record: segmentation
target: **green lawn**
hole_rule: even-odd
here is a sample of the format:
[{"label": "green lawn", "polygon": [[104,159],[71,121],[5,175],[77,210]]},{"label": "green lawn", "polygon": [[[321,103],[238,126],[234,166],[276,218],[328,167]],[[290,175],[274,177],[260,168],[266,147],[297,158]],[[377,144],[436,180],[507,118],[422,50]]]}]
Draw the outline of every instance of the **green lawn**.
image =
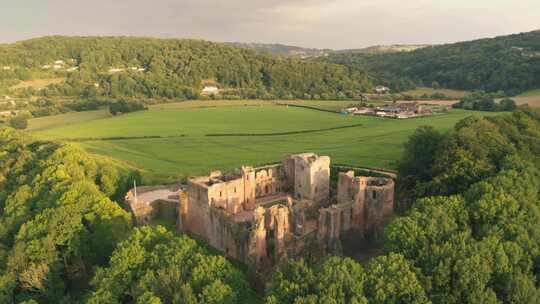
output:
[{"label": "green lawn", "polygon": [[[397,120],[360,116],[348,116],[300,108],[269,105],[261,106],[205,108],[154,108],[148,111],[107,118],[100,118],[34,131],[38,137],[49,139],[63,139],[117,137],[163,136],[160,138],[148,138],[117,140],[101,140],[83,141],[77,143],[89,151],[119,159],[144,170],[148,178],[159,179],[206,173],[213,169],[231,169],[244,164],[256,165],[280,160],[284,154],[310,151],[331,156],[333,162],[358,166],[385,168],[395,168],[395,162],[401,155],[404,143],[410,134],[420,125],[432,125],[440,130],[449,130],[459,120],[470,115],[494,115],[490,113],[471,112],[455,110],[446,115],[433,117],[404,120]],[[273,136],[232,136],[210,137],[205,135],[211,133],[242,133],[259,134],[326,129],[359,124],[363,125],[350,128],[318,131],[311,133]]]}]

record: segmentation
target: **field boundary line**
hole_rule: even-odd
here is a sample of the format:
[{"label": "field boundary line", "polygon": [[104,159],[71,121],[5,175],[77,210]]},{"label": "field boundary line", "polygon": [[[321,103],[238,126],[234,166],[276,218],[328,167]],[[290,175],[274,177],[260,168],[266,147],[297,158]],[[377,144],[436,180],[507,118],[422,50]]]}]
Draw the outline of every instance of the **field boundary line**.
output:
[{"label": "field boundary line", "polygon": [[339,111],[327,109],[325,109],[317,107],[302,105],[290,104],[286,103],[282,103],[276,102],[275,104],[279,106],[284,106],[302,108],[319,111],[332,113],[336,114],[340,114],[341,112]]},{"label": "field boundary line", "polygon": [[301,134],[330,131],[342,129],[353,128],[363,126],[363,124],[352,124],[354,125],[349,125],[329,128],[321,129],[304,130],[296,131],[279,132],[273,133],[215,133],[207,134],[204,136],[211,137],[246,137],[269,136],[275,136],[288,135]]},{"label": "field boundary line", "polygon": [[150,139],[156,139],[175,138],[179,138],[188,136],[185,134],[180,134],[182,135],[161,136],[157,135],[141,136],[123,136],[101,137],[97,137],[75,138],[60,138],[59,140],[76,142],[95,141],[106,141],[127,140]]}]

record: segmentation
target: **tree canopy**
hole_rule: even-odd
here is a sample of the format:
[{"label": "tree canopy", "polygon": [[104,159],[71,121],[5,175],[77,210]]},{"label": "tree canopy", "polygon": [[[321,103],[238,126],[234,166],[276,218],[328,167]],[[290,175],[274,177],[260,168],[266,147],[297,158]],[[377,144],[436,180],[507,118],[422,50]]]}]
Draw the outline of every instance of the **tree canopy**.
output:
[{"label": "tree canopy", "polygon": [[133,231],[130,237],[121,243],[113,253],[108,267],[98,269],[91,283],[95,290],[90,296],[87,303],[124,303],[128,302],[139,303],[188,303],[192,304],[201,303],[246,303],[249,289],[244,275],[222,256],[209,253],[206,249],[200,246],[193,240],[185,236],[176,237],[159,225],[156,229],[148,227],[138,228]]},{"label": "tree canopy", "polygon": [[142,303],[241,303],[253,297],[245,279],[244,274],[223,257],[212,253],[186,236],[176,237],[162,227],[152,228],[132,229],[132,217],[112,199],[122,198],[126,190],[127,180],[131,173],[120,168],[110,161],[92,156],[72,145],[60,143],[37,141],[23,132],[7,128],[0,128],[0,303],[79,303],[84,300],[89,303],[126,303],[128,298]]},{"label": "tree canopy", "polygon": [[540,299],[538,284],[540,277],[540,161],[540,115],[529,108],[523,108],[511,114],[482,118],[471,117],[459,122],[451,132],[442,134],[428,127],[419,128],[409,139],[399,171],[400,190],[414,199],[411,209],[403,216],[396,216],[384,230],[385,254],[371,260],[365,268],[349,258],[331,257],[319,265],[308,265],[302,261],[288,261],[278,268],[268,286],[266,297],[266,303],[538,303]]},{"label": "tree canopy", "polygon": [[[63,76],[67,78],[65,83],[53,85],[41,91],[30,93],[48,96],[74,96],[88,98],[103,97],[122,98],[120,97],[169,98],[198,98],[205,83],[210,81],[219,85],[222,97],[271,98],[336,98],[342,95],[351,97],[359,92],[371,88],[371,82],[363,71],[349,69],[345,66],[263,54],[251,50],[238,48],[225,44],[220,44],[197,40],[163,39],[118,37],[69,37],[53,36],[24,41],[0,46],[0,65],[14,68],[0,71],[0,81],[22,80],[33,77],[54,76]],[[22,77],[17,71],[28,71]]]},{"label": "tree canopy", "polygon": [[330,54],[328,61],[334,63],[345,64],[351,67],[366,70],[381,83],[388,85],[393,89],[399,91],[411,89],[415,86],[428,86],[467,90],[481,90],[489,92],[503,91],[510,95],[540,87],[540,78],[536,75],[540,74],[540,31],[530,32],[479,40],[426,47],[410,52],[399,52],[379,54],[346,53],[338,54]]}]

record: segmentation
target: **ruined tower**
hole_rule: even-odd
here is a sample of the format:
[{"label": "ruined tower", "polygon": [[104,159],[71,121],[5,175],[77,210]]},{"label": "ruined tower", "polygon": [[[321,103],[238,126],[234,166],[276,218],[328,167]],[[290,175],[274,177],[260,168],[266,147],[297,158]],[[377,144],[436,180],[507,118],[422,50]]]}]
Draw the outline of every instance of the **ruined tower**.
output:
[{"label": "ruined tower", "polygon": [[312,200],[316,202],[321,202],[329,199],[330,167],[330,158],[327,156],[319,156],[313,153],[303,153],[305,154],[291,155],[286,157],[284,161],[284,170],[288,180],[293,183],[292,187],[294,190],[294,198],[301,200]]}]

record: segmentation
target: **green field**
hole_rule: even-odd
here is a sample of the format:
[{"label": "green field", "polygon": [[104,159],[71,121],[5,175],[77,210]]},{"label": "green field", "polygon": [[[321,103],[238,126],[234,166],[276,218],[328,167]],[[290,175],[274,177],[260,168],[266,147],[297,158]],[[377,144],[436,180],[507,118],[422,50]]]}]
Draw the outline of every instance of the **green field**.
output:
[{"label": "green field", "polygon": [[[207,108],[222,107],[257,106],[283,104],[302,106],[304,106],[339,112],[343,109],[359,103],[358,101],[344,100],[318,100],[320,101],[312,100],[282,100],[276,101],[254,100],[208,100],[204,101],[196,100],[191,101],[186,101],[169,103],[165,103],[149,106],[153,109],[175,109],[180,108],[184,109],[191,108]],[[384,102],[376,101],[369,103],[380,105],[384,104]]]},{"label": "green field", "polygon": [[446,89],[436,89],[425,87],[420,87],[413,90],[402,92],[404,94],[411,95],[417,97],[421,96],[425,94],[427,95],[431,95],[437,93],[443,94],[449,97],[458,99],[465,96],[470,94],[472,92],[458,90]]},{"label": "green field", "polygon": [[540,89],[537,89],[533,90],[527,91],[517,96],[520,97],[525,97],[540,96]]},{"label": "green field", "polygon": [[79,112],[75,112],[58,115],[36,118],[29,120],[28,130],[35,131],[52,128],[59,126],[64,126],[73,124],[77,124],[82,122],[109,117],[112,117],[107,108],[102,110],[94,111]]},{"label": "green field", "polygon": [[[470,115],[493,115],[486,113],[452,110],[448,115],[404,120],[395,120],[361,116],[349,116],[301,108],[278,106],[267,103],[259,106],[239,106],[208,108],[165,108],[153,107],[148,111],[133,113],[116,117],[105,116],[99,119],[97,112],[89,112],[87,119],[79,117],[80,123],[74,123],[71,116],[67,116],[69,124],[59,125],[60,116],[49,118],[57,123],[33,131],[36,136],[46,139],[72,140],[89,151],[119,159],[144,170],[147,177],[156,180],[205,173],[213,169],[230,169],[245,164],[261,164],[280,160],[284,154],[310,151],[331,156],[333,162],[349,165],[393,169],[403,150],[403,145],[407,138],[419,125],[431,125],[440,130],[449,130],[459,120]],[[294,132],[305,131],[309,133],[282,135],[272,135],[272,133]],[[232,134],[238,134],[233,136],[206,136],[210,134]],[[112,137],[128,137],[131,139],[109,139]],[[136,138],[144,136],[155,136],[160,138]],[[46,121],[40,121],[40,125],[47,125]]]}]

